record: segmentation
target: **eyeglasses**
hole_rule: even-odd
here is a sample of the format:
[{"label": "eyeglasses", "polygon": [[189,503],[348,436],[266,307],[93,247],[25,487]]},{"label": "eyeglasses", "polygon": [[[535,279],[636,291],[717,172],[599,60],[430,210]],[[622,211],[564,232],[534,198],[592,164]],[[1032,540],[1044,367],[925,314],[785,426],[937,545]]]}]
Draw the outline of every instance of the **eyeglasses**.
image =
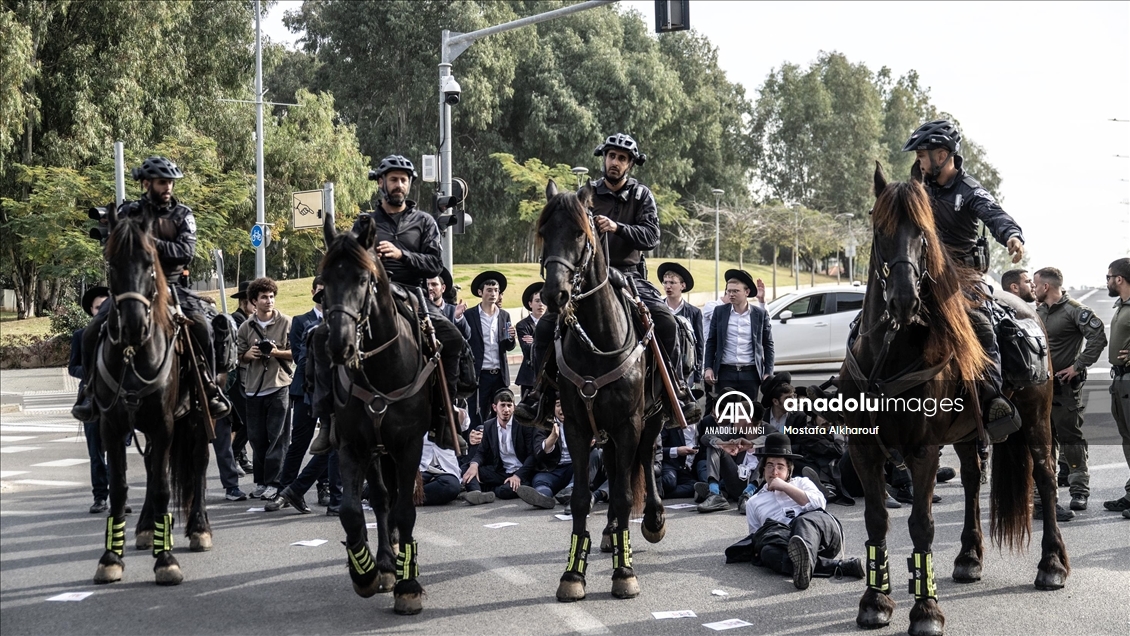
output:
[{"label": "eyeglasses", "polygon": [[1121,278],[1121,275],[1106,275],[1106,280],[1108,280],[1108,281],[1114,278]]},{"label": "eyeglasses", "polygon": [[724,291],[726,294],[731,295],[736,294],[741,292],[743,290],[735,289],[728,289]]}]

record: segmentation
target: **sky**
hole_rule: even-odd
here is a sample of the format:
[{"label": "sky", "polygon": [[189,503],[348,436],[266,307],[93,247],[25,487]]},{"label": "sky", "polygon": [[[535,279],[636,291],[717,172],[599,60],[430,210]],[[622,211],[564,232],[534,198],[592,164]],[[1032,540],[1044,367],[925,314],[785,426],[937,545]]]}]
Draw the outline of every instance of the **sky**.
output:
[{"label": "sky", "polygon": [[[706,36],[718,50],[719,64],[730,80],[744,85],[748,97],[755,100],[765,77],[786,62],[806,67],[823,51],[837,51],[875,71],[887,65],[896,77],[914,69],[936,106],[960,119],[963,133],[986,149],[986,157],[1002,175],[1002,205],[1023,229],[1032,269],[1053,265],[1063,271],[1067,287],[1102,286],[1109,262],[1130,254],[1130,2],[798,2],[786,3],[691,0],[689,15],[692,28]],[[296,37],[282,25],[283,12],[300,7],[298,0],[277,2],[262,28],[274,42],[293,42]],[[621,8],[638,11],[650,28],[654,28],[653,0],[624,0]]]}]

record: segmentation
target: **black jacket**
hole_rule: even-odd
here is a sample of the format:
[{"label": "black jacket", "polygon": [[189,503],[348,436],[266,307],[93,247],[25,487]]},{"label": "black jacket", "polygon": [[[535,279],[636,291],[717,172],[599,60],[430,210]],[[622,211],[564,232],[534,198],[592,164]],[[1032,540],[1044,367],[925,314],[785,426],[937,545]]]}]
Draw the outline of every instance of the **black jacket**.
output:
[{"label": "black jacket", "polygon": [[307,356],[306,337],[309,330],[317,326],[321,321],[314,309],[311,310],[292,319],[288,340],[291,348],[295,371],[290,387],[290,396],[302,396],[304,392],[306,366],[305,361]]},{"label": "black jacket", "polygon": [[696,352],[696,361],[695,370],[690,382],[694,384],[701,382],[703,377],[705,354],[705,340],[703,328],[704,321],[703,312],[684,298],[683,305],[675,315],[687,319],[691,324],[695,340]]},{"label": "black jacket", "polygon": [[528,335],[533,337],[536,324],[531,316],[527,316],[515,325],[518,345],[520,346],[523,356],[522,362],[519,368],[515,382],[519,387],[533,387],[536,383],[536,372],[533,368],[532,363],[532,343],[528,344],[523,341],[523,336]]},{"label": "black jacket", "polygon": [[619,225],[616,232],[608,235],[608,245],[609,265],[627,273],[633,273],[646,281],[646,267],[642,252],[655,249],[660,243],[660,229],[656,202],[650,190],[633,178],[629,177],[625,186],[615,193],[609,190],[602,179],[594,183],[592,204],[593,214],[606,216]]},{"label": "black jacket", "polygon": [[931,198],[939,239],[954,255],[963,256],[969,254],[973,249],[977,239],[978,221],[984,222],[988,230],[1000,244],[1005,245],[1011,236],[1018,236],[1024,242],[1021,229],[1010,215],[1004,211],[992,195],[975,179],[966,173],[963,167],[963,157],[955,154],[955,166],[958,173],[944,186],[940,186],[928,176],[924,183]]},{"label": "black jacket", "polygon": [[[751,314],[751,337],[753,349],[752,362],[757,368],[757,377],[760,379],[773,372],[775,355],[770,322],[768,314],[757,302],[749,303]],[[711,368],[717,379],[728,337],[728,325],[733,306],[729,304],[723,304],[714,308],[713,316],[710,323],[710,332],[706,338],[705,351],[705,366]]]},{"label": "black jacket", "polygon": [[158,207],[147,195],[138,200],[123,203],[118,215],[126,217],[140,217],[147,216],[153,221],[152,232],[161,268],[170,284],[175,284],[180,278],[184,269],[188,267],[194,257],[196,241],[196,223],[191,209],[180,203],[173,196],[168,207]]},{"label": "black jacket", "polygon": [[500,474],[508,476],[517,475],[523,484],[528,484],[532,479],[535,471],[536,451],[534,443],[536,437],[531,428],[519,424],[512,418],[510,423],[512,439],[516,456],[522,466],[513,473],[508,473],[503,464],[499,451],[498,426],[497,418],[491,418],[484,423],[483,437],[471,461],[481,466],[489,466],[493,468]]},{"label": "black jacket", "polygon": [[[374,245],[382,241],[389,241],[403,252],[403,257],[399,260],[388,258],[381,261],[392,281],[404,285],[426,288],[426,279],[440,275],[442,268],[442,254],[439,230],[434,219],[428,214],[417,209],[414,201],[407,201],[405,211],[391,216],[380,206],[369,215],[376,223],[376,236]],[[355,222],[354,231],[359,229]]]}]

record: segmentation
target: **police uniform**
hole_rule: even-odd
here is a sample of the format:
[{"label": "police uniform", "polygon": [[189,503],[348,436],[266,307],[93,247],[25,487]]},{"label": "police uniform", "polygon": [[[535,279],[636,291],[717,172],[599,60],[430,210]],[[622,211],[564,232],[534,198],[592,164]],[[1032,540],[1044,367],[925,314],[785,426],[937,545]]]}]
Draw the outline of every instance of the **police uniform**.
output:
[{"label": "police uniform", "polygon": [[1055,304],[1037,306],[1037,312],[1044,323],[1048,336],[1053,371],[1058,372],[1073,366],[1077,374],[1070,382],[1064,383],[1056,378],[1051,417],[1062,460],[1068,465],[1070,472],[1068,480],[1072,497],[1080,496],[1089,497],[1089,476],[1087,466],[1088,445],[1082,431],[1085,409],[1082,399],[1082,388],[1086,378],[1086,369],[1097,361],[1107,343],[1103,323],[1090,309],[1063,292],[1062,296]]},{"label": "police uniform", "polygon": [[[1130,362],[1124,357],[1120,357],[1120,350],[1130,350],[1130,303],[1119,299],[1115,303],[1115,312],[1111,322],[1111,332],[1108,359],[1111,366],[1112,383],[1110,388],[1111,398],[1111,412],[1122,440],[1122,448],[1128,466],[1130,466]],[[1130,478],[1125,485],[1125,494],[1122,501],[1130,501]],[[1118,500],[1103,503],[1109,509]]]}]

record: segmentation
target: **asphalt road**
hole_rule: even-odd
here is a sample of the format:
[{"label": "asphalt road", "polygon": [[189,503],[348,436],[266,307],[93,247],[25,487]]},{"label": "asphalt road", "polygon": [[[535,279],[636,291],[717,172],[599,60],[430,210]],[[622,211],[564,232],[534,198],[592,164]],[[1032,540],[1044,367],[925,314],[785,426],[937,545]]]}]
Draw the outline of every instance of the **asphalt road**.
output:
[{"label": "asphalt road", "polygon": [[[124,581],[100,587],[91,582],[103,540],[104,515],[90,515],[89,469],[81,429],[65,415],[3,414],[0,443],[3,466],[0,511],[0,632],[13,634],[289,634],[399,632],[437,634],[552,634],[573,633],[661,634],[712,633],[703,624],[737,617],[753,624],[734,633],[818,634],[858,632],[854,622],[861,581],[815,580],[808,591],[796,591],[788,580],[747,564],[725,565],[721,550],[746,534],[745,519],[732,512],[701,515],[692,510],[668,510],[668,536],[658,545],[647,544],[637,532],[633,544],[642,594],[632,601],[610,597],[611,556],[593,553],[586,601],[559,605],[553,598],[557,580],[564,567],[570,523],[516,501],[471,507],[458,502],[439,508],[421,508],[417,528],[422,582],[428,593],[423,614],[413,617],[394,616],[388,594],[364,600],[353,593],[346,571],[340,524],[312,503],[316,514],[247,512],[263,502],[224,502],[214,469],[210,481],[210,516],[215,532],[215,549],[193,555],[178,530],[175,551],[186,577],[180,587],[164,588],[154,585],[150,554],[133,550],[130,528]],[[1101,509],[1101,500],[1120,495],[1128,472],[1119,447],[1092,447],[1092,508],[1062,527],[1073,569],[1065,590],[1041,593],[1033,587],[1041,530],[1033,532],[1032,547],[1021,555],[987,549],[984,581],[971,585],[954,584],[947,576],[958,546],[961,519],[960,486],[953,482],[938,486],[944,501],[936,505],[938,586],[949,634],[1126,634],[1130,628],[1130,522]],[[909,509],[892,510],[891,563],[897,609],[892,625],[879,634],[904,633],[911,605],[902,565],[911,548],[905,524]],[[862,507],[832,507],[845,526],[849,554],[859,556],[863,542]],[[130,501],[137,510],[144,490],[141,457],[130,451]],[[693,610],[698,617],[656,621],[652,611]],[[83,591],[91,595],[78,602],[48,602],[50,596]],[[316,548],[290,545],[309,538],[328,541]],[[518,524],[493,530],[484,525],[504,521]],[[942,462],[955,465],[949,451]],[[600,530],[596,516],[589,527]]]}]

